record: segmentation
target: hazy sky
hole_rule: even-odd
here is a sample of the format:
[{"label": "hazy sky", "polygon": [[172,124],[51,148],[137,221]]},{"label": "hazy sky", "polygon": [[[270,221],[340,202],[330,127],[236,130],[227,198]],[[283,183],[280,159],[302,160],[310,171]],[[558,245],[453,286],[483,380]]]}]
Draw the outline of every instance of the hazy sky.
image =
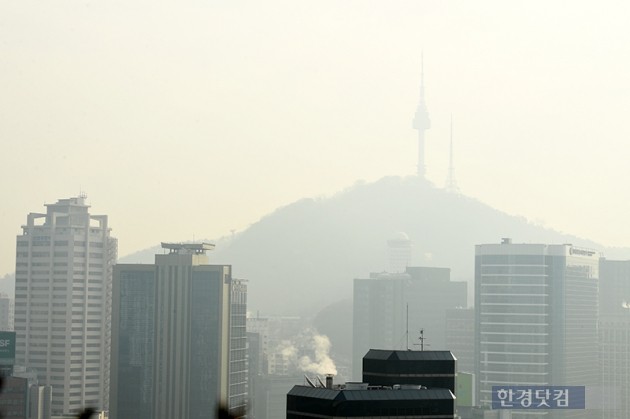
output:
[{"label": "hazy sky", "polygon": [[360,180],[372,181],[387,175],[414,175],[417,143],[411,122],[418,99],[421,54],[424,50],[426,98],[433,126],[427,134],[427,175],[436,186],[445,184],[448,162],[449,117],[453,113],[456,177],[461,191],[509,213],[609,245],[630,245],[630,146],[630,30],[630,5],[624,1],[521,2],[491,1],[232,1],[157,2],[153,1],[80,1],[40,2],[18,0],[0,2],[0,197],[0,275],[14,270],[15,238],[28,213],[45,211],[42,205],[86,191],[93,213],[108,214],[122,255],[165,241],[214,238],[241,230],[276,208],[303,197],[328,196]]}]

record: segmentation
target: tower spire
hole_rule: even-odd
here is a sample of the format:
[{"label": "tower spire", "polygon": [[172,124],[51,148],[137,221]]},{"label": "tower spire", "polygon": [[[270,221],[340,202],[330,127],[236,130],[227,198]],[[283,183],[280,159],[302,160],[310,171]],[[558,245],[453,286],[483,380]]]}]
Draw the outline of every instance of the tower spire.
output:
[{"label": "tower spire", "polygon": [[421,72],[420,95],[419,101],[413,120],[413,128],[418,131],[418,153],[417,172],[418,176],[424,178],[426,174],[425,157],[424,149],[425,147],[425,131],[430,128],[431,124],[426,106],[424,94],[424,76],[423,53],[421,56]]},{"label": "tower spire", "polygon": [[449,163],[448,176],[446,184],[446,189],[450,192],[454,192],[456,193],[460,191],[456,183],[454,175],[453,152],[453,118],[451,113],[450,124],[450,144],[449,159]]}]

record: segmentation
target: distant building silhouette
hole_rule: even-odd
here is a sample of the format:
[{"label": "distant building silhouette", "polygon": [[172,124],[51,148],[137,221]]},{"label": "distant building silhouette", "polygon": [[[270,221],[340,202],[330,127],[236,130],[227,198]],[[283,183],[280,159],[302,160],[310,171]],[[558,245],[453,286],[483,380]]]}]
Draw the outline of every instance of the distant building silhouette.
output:
[{"label": "distant building silhouette", "polygon": [[446,322],[445,326],[446,338],[446,347],[450,349],[457,359],[457,364],[458,372],[467,372],[471,373],[475,371],[474,367],[475,317],[474,309],[470,308],[454,308],[446,310]]},{"label": "distant building silhouette", "polygon": [[602,391],[604,409],[603,414],[603,419],[627,419],[630,415],[630,259],[625,261],[600,259],[600,308],[599,341],[601,345]]},{"label": "distant building silhouette", "polygon": [[370,348],[383,349],[420,349],[418,338],[419,331],[423,329],[427,348],[434,350],[446,350],[446,310],[467,305],[467,282],[450,282],[450,270],[446,268],[418,267],[407,267],[405,273],[392,274],[388,273],[372,273],[368,279],[354,279],[353,328],[353,366],[352,375],[354,380],[361,379],[361,358]]},{"label": "distant building silhouette", "polygon": [[[286,416],[286,394],[294,385],[304,382],[304,372],[299,369],[297,363],[298,356],[307,354],[299,352],[302,348],[294,347],[290,340],[296,339],[299,334],[304,331],[305,323],[301,317],[263,317],[257,316],[247,318],[248,337],[250,335],[250,379],[251,385],[249,389],[250,399],[248,417],[259,419],[271,419]],[[257,360],[257,368],[253,369],[256,365],[252,365],[252,359]]]},{"label": "distant building silhouette", "polygon": [[246,282],[232,278],[230,265],[208,265],[206,252],[215,246],[207,244],[162,244],[168,254],[156,255],[154,265],[120,264],[115,266],[114,275],[112,342],[111,417],[115,419],[192,419],[212,417],[219,404],[227,405],[232,412],[240,412],[246,406],[248,373],[246,333]]},{"label": "distant building silhouette", "polygon": [[406,234],[400,231],[396,236],[387,241],[389,258],[389,273],[404,273],[407,267],[410,265],[412,256],[412,242]]},{"label": "distant building silhouette", "polygon": [[[587,398],[599,390],[598,344],[597,340],[599,253],[570,245],[514,244],[507,238],[500,244],[476,245],[475,270],[476,331],[475,345],[478,395],[481,405],[490,406],[492,386],[527,385],[586,386]],[[562,411],[562,417],[587,417],[596,414],[588,410]],[[514,410],[514,418],[531,417],[532,411]],[[557,413],[543,411],[535,413],[544,415]]]},{"label": "distant building silhouette", "polygon": [[107,215],[90,215],[85,194],[77,197],[59,200],[54,204],[47,204],[47,213],[29,213],[22,235],[17,236],[15,299],[16,363],[37,370],[40,385],[52,385],[52,413],[73,413],[88,405],[105,410],[108,404],[111,294],[112,268],[117,256],[117,241],[111,236]]}]

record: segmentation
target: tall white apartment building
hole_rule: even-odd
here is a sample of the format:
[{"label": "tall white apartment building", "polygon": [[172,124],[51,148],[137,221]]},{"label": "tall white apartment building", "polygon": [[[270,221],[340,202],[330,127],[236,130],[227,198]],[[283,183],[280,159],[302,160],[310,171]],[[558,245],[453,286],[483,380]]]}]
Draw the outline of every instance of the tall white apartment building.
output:
[{"label": "tall white apartment building", "polygon": [[87,406],[99,409],[108,409],[109,378],[112,269],[117,257],[117,240],[111,237],[107,215],[90,215],[85,194],[46,205],[47,213],[29,213],[21,235],[17,237],[15,298],[16,363],[37,370],[39,384],[52,386],[52,413],[73,413]]}]

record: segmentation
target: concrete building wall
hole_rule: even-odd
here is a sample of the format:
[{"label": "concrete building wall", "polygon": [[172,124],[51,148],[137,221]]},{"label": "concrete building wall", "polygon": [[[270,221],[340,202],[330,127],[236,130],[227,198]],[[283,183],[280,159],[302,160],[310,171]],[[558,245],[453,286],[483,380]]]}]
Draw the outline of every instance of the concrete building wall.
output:
[{"label": "concrete building wall", "polygon": [[104,408],[108,406],[111,291],[112,267],[117,257],[117,242],[110,235],[107,216],[89,214],[84,196],[60,200],[54,204],[48,204],[46,214],[30,213],[21,235],[17,237],[15,298],[15,328],[17,335],[16,359],[18,363],[37,370],[40,384],[53,386],[52,410],[57,413],[69,413],[78,411],[86,405]]}]

